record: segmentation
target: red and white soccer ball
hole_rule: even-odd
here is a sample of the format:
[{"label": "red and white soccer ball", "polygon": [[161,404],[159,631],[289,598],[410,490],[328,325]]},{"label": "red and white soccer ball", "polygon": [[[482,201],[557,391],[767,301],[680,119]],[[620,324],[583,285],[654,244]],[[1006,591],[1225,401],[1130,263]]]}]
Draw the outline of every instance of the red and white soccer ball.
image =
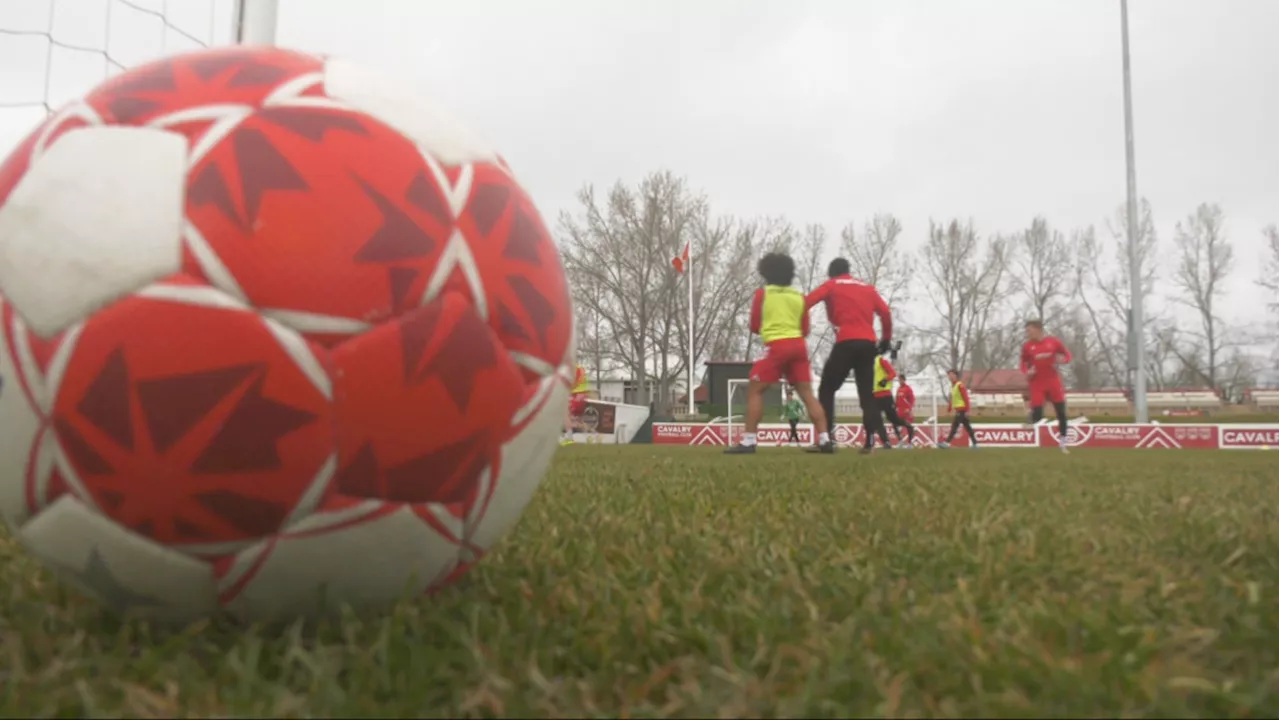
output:
[{"label": "red and white soccer ball", "polygon": [[225,610],[246,619],[301,617],[343,604],[384,606],[409,593],[425,593],[463,574],[514,522],[534,492],[557,446],[573,366],[572,307],[558,253],[538,213],[503,161],[430,104],[345,62],[277,49],[231,48],[172,57],[117,76],[47,120],[0,167],[0,515],[23,545],[56,573],[116,609],[157,619],[184,620]]}]

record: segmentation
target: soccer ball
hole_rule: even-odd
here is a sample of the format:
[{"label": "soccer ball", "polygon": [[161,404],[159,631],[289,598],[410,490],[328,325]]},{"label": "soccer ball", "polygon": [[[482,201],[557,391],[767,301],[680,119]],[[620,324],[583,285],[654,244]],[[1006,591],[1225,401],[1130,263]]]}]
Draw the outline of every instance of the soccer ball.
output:
[{"label": "soccer ball", "polygon": [[559,256],[537,211],[502,159],[431,105],[341,60],[270,48],[230,48],[172,57],[120,74],[49,118],[0,167],[0,516],[23,546],[62,578],[122,613],[178,622],[225,611],[250,621],[322,614],[342,606],[381,606],[446,585],[470,568],[513,523],[531,498],[556,448],[574,364],[571,303]]}]

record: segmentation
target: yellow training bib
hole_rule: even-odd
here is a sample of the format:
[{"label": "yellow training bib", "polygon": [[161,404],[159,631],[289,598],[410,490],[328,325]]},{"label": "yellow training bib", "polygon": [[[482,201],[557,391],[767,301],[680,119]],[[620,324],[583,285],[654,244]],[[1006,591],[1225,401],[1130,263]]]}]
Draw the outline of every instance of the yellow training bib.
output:
[{"label": "yellow training bib", "polygon": [[765,344],[778,340],[803,337],[802,319],[805,312],[804,295],[792,287],[767,285],[764,289],[764,296],[761,311],[760,337]]}]

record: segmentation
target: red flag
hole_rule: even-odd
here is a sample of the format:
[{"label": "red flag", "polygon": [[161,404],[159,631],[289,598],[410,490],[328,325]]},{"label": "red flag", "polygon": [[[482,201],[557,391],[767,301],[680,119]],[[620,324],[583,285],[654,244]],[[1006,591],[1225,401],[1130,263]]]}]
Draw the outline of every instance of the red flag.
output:
[{"label": "red flag", "polygon": [[685,267],[689,261],[690,257],[689,250],[690,250],[688,242],[681,255],[673,258],[671,262],[676,271],[683,274],[685,271]]}]

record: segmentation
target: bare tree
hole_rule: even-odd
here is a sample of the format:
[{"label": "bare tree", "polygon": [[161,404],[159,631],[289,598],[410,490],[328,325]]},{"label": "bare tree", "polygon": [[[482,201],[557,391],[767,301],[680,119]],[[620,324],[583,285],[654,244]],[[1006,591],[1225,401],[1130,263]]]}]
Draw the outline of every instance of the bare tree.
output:
[{"label": "bare tree", "polygon": [[1072,361],[1066,371],[1071,387],[1080,390],[1093,390],[1106,386],[1107,371],[1096,334],[1085,311],[1078,307],[1071,311],[1060,313],[1055,324],[1057,335],[1072,353]]},{"label": "bare tree", "polygon": [[[803,228],[792,252],[797,266],[796,287],[806,293],[811,291],[826,280],[824,256],[826,251],[827,233],[825,226],[810,223]],[[834,340],[833,334],[824,312],[814,311],[809,314],[810,327],[809,346],[810,355],[815,366],[820,366],[828,353]]]},{"label": "bare tree", "polygon": [[[1268,291],[1268,309],[1273,315],[1269,328],[1274,331],[1276,327],[1274,315],[1280,311],[1280,294],[1277,289],[1280,284],[1280,236],[1274,223],[1263,230],[1267,245],[1263,258],[1258,284]],[[1269,340],[1272,348],[1269,360],[1272,378],[1280,374],[1280,334],[1272,334]]]},{"label": "bare tree", "polygon": [[1219,389],[1219,367],[1228,337],[1214,306],[1225,289],[1225,284],[1234,264],[1233,250],[1225,235],[1223,213],[1216,204],[1201,204],[1196,211],[1175,226],[1175,242],[1177,253],[1173,284],[1182,292],[1172,298],[1197,313],[1199,329],[1185,331],[1197,340],[1197,347],[1203,354],[1203,362],[1199,363],[1201,378],[1211,388]]},{"label": "bare tree", "polygon": [[[1128,387],[1129,316],[1131,303],[1130,259],[1127,240],[1127,209],[1122,204],[1106,224],[1106,238],[1099,238],[1093,227],[1073,232],[1070,245],[1074,248],[1074,274],[1075,296],[1093,330],[1100,363],[1106,372],[1105,383],[1113,387]],[[1157,257],[1159,242],[1149,201],[1141,199],[1139,207],[1137,250],[1143,298],[1152,297],[1158,272]],[[1153,308],[1146,304],[1148,320],[1139,330],[1140,336],[1149,348],[1154,341],[1159,319]]]},{"label": "bare tree", "polygon": [[970,223],[962,224],[954,220],[944,227],[931,222],[929,236],[921,263],[922,273],[926,282],[926,292],[937,322],[925,330],[934,336],[941,360],[951,367],[961,368],[971,364],[975,349],[985,356],[988,343],[1001,322],[1000,310],[1007,288],[1007,241],[999,236],[981,241]]},{"label": "bare tree", "polygon": [[853,222],[848,224],[841,230],[840,252],[849,260],[853,276],[875,287],[894,311],[910,299],[909,282],[912,276],[913,262],[911,255],[898,243],[903,227],[893,214],[881,213],[874,216],[863,224],[860,233]]},{"label": "bare tree", "polygon": [[671,377],[671,346],[676,325],[668,321],[676,284],[669,260],[680,252],[693,229],[708,216],[706,198],[691,192],[684,180],[664,171],[646,176],[635,189],[616,183],[601,206],[591,186],[580,191],[581,214],[578,218],[562,212],[560,223],[563,234],[562,255],[574,300],[599,322],[597,354],[619,362],[640,385],[640,403],[650,402],[648,380]]},{"label": "bare tree", "polygon": [[1277,309],[1278,289],[1280,282],[1280,234],[1275,223],[1263,229],[1263,233],[1267,243],[1267,249],[1263,256],[1259,279],[1256,281],[1259,286],[1267,290],[1269,294],[1269,307],[1274,313]]},{"label": "bare tree", "polygon": [[[757,284],[755,277],[755,261],[758,255],[759,237],[755,225],[739,223],[726,217],[713,222],[703,223],[696,228],[692,261],[694,289],[694,362],[747,358],[748,325],[750,297]],[[688,350],[688,294],[685,286],[671,302],[676,309],[675,320],[674,347],[679,356],[674,370],[682,377],[687,366]]]},{"label": "bare tree", "polygon": [[1070,293],[1069,286],[1073,271],[1073,260],[1064,233],[1052,228],[1043,217],[1035,217],[1029,227],[1010,240],[1010,288],[1020,296],[1032,315],[1051,326]]}]

